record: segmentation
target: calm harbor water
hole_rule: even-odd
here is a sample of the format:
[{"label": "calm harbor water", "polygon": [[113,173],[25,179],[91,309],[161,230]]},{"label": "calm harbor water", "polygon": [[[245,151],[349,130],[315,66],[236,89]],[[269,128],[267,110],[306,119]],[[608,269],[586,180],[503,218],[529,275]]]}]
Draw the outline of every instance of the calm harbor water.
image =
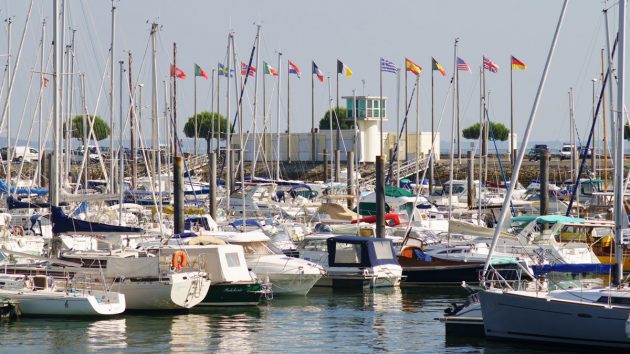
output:
[{"label": "calm harbor water", "polygon": [[162,353],[173,352],[222,352],[233,353],[266,352],[306,353],[321,352],[359,353],[378,352],[461,353],[534,353],[575,352],[561,347],[548,347],[525,344],[494,342],[478,339],[445,338],[443,324],[435,320],[451,301],[462,302],[466,294],[457,288],[404,288],[362,293],[343,293],[315,289],[307,297],[274,299],[271,303],[249,308],[216,309],[200,308],[185,314],[129,314],[108,319],[74,320],[59,318],[23,318],[16,321],[0,323],[0,353],[24,353],[57,352],[63,353],[106,352]]}]

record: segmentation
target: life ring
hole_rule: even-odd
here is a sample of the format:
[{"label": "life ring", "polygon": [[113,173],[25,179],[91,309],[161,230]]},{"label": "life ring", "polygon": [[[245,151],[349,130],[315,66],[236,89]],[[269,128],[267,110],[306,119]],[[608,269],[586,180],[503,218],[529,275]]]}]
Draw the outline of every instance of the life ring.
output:
[{"label": "life ring", "polygon": [[24,228],[20,225],[15,225],[12,230],[14,235],[24,236],[25,232],[24,233]]},{"label": "life ring", "polygon": [[180,272],[182,268],[187,266],[187,256],[185,252],[183,251],[176,251],[173,255],[172,257],[171,268],[175,269],[176,268]]}]

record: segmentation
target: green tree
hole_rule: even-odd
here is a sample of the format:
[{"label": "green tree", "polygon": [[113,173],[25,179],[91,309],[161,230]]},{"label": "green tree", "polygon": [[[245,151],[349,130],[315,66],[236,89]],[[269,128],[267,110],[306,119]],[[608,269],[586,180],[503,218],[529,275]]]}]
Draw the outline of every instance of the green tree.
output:
[{"label": "green tree", "polygon": [[339,129],[353,129],[353,121],[346,119],[347,112],[345,108],[339,108],[338,111],[335,107],[334,109],[329,110],[325,113],[324,117],[320,120],[319,125],[320,130],[326,130],[330,129],[330,120],[331,112],[336,112],[336,117],[334,113],[332,116],[333,120],[333,129],[337,129],[337,118],[339,122]]},{"label": "green tree", "polygon": [[[93,118],[93,128],[95,137],[98,142],[109,137],[111,131],[109,125],[103,120],[98,116],[85,116],[86,120],[89,130],[90,122],[91,118]],[[72,120],[72,126],[71,137],[74,138],[83,140],[84,136],[84,131],[83,127],[84,115],[76,115]],[[66,132],[66,122],[63,125],[63,135],[65,138]],[[85,142],[82,143],[85,145]]]},{"label": "green tree", "polygon": [[191,116],[186,123],[183,130],[186,137],[191,138],[195,138],[195,117],[197,118],[197,137],[205,139],[207,143],[207,153],[211,152],[211,146],[213,126],[215,134],[220,130],[220,139],[227,139],[227,121],[225,117],[215,112],[210,113],[210,112],[205,111],[196,114],[196,116]]},{"label": "green tree", "polygon": [[[501,123],[497,123],[491,122],[492,130],[494,134],[495,139],[501,141],[508,141],[510,130]],[[474,140],[479,138],[480,132],[480,123],[476,123],[471,126],[462,130],[462,134],[465,139],[470,139]]]}]

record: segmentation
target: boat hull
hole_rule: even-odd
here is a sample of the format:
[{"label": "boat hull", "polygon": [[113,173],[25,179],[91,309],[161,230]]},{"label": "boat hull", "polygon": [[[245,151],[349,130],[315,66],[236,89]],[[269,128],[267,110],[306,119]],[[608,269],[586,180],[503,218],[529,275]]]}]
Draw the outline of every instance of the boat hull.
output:
[{"label": "boat hull", "polygon": [[534,294],[528,295],[508,292],[504,293],[492,291],[481,291],[479,295],[482,309],[485,332],[486,336],[496,338],[518,340],[560,343],[606,347],[630,348],[630,340],[625,331],[626,322],[630,313],[630,307],[605,306],[607,304],[571,301],[551,299]]},{"label": "boat hull", "polygon": [[102,316],[119,314],[125,311],[125,298],[122,294],[111,292],[108,294],[102,294],[99,292],[93,292],[94,295],[86,295],[82,294],[70,295],[66,295],[66,293],[48,293],[46,292],[34,293],[23,292],[17,293],[9,291],[0,291],[0,296],[4,298],[9,298],[19,303],[19,310],[22,316]]},{"label": "boat hull", "polygon": [[219,284],[213,283],[203,301],[198,306],[255,306],[259,304],[264,293],[262,284],[258,283],[223,283]]}]

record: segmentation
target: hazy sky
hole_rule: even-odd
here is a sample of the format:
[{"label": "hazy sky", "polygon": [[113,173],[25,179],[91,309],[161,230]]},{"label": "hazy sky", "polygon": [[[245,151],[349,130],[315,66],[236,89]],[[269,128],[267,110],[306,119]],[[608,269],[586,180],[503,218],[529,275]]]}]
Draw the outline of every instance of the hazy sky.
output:
[{"label": "hazy sky", "polygon": [[[286,1],[116,0],[116,61],[127,58],[128,49],[134,53],[134,74],[145,86],[143,94],[145,103],[150,102],[150,72],[149,51],[142,65],[149,38],[150,22],[155,21],[162,25],[158,41],[160,112],[163,108],[162,81],[167,79],[169,63],[172,59],[172,43],[177,42],[178,52],[177,63],[188,75],[187,80],[178,80],[178,112],[179,130],[193,111],[193,63],[198,63],[209,73],[226,55],[227,34],[234,31],[238,57],[244,61],[248,60],[258,23],[263,25],[259,59],[277,67],[277,50],[283,51],[282,69],[286,72],[286,59],[291,60],[302,69],[302,79],[291,76],[291,124],[294,131],[309,131],[311,124],[311,59],[332,79],[332,97],[336,96],[334,82],[337,58],[354,70],[353,78],[340,77],[340,95],[351,95],[354,88],[358,94],[379,95],[379,58],[384,57],[403,67],[406,56],[425,68],[421,76],[421,130],[430,130],[430,65],[432,56],[442,64],[449,77],[435,76],[435,113],[438,121],[453,69],[453,43],[456,36],[460,39],[458,53],[473,69],[473,74],[460,72],[460,93],[462,128],[479,120],[479,69],[484,53],[501,67],[497,74],[487,73],[487,88],[491,91],[489,112],[492,120],[509,125],[509,60],[511,54],[528,64],[528,70],[514,73],[515,128],[520,140],[530,111],[562,4],[561,0],[431,1]],[[599,1],[572,1],[569,6],[533,133],[533,140],[568,141],[568,90],[573,87],[575,94],[575,110],[580,135],[585,136],[591,112],[592,79],[600,75],[600,51],[605,45],[605,29],[602,8],[606,5]],[[110,46],[111,0],[68,0],[68,27],[76,29],[76,72],[84,72],[86,76],[89,111],[94,112]],[[42,18],[47,18],[46,35],[52,34],[51,1],[36,0],[26,38],[12,102],[12,123],[17,128],[25,105],[25,121],[21,136],[26,137],[34,110],[34,93],[26,104],[31,68],[37,69]],[[2,0],[0,17],[14,16],[12,48],[15,58],[24,24],[29,1]],[[396,126],[396,80],[394,74],[384,74],[384,95],[390,97],[387,130],[393,131]],[[317,120],[328,107],[328,86],[316,82],[315,98]],[[198,110],[210,110],[210,82],[198,78]],[[108,120],[108,80],[106,78],[96,112]],[[276,120],[276,93],[268,75],[267,100],[272,122]],[[281,129],[286,129],[286,74],[283,74],[281,92]],[[441,132],[443,141],[450,135],[451,101],[446,106]],[[252,80],[245,103],[246,129],[251,121]],[[609,12],[611,33],[615,32],[618,24],[616,6]],[[6,52],[6,25],[0,34],[0,51]],[[45,110],[47,116],[50,109],[50,95],[47,91]],[[77,92],[74,111],[78,113],[81,108]],[[415,114],[409,127],[415,131]],[[47,38],[46,53],[50,50],[50,37]],[[145,128],[150,124],[145,113]],[[225,114],[224,98],[221,111]],[[37,93],[38,79],[33,90]]]}]

